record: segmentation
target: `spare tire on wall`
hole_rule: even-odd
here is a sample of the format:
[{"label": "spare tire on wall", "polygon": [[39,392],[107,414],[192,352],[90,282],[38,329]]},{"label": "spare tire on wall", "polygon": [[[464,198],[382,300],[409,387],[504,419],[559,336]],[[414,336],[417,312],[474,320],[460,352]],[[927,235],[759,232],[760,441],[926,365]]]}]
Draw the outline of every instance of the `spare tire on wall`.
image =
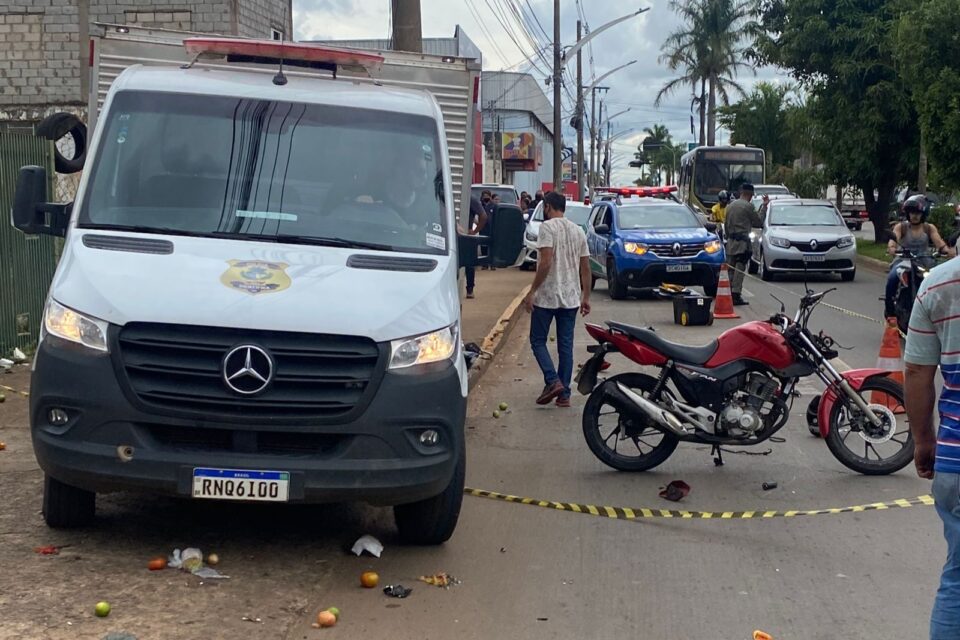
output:
[{"label": "spare tire on wall", "polygon": [[[35,135],[54,141],[55,159],[55,168],[58,173],[69,174],[81,171],[84,165],[87,148],[87,129],[85,124],[74,114],[59,112],[46,117],[36,126]],[[71,141],[73,150],[69,157],[64,153],[65,149],[69,149]]]}]

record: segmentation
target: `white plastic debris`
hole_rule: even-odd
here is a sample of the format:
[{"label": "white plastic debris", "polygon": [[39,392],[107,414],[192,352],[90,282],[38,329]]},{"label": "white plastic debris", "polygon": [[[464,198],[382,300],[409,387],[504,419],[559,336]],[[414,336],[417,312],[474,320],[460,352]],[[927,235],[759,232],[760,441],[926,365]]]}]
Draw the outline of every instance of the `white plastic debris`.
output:
[{"label": "white plastic debris", "polygon": [[352,547],[352,552],[359,557],[365,551],[378,558],[379,559],[384,548],[382,544],[375,538],[369,535],[364,535],[358,539]]},{"label": "white plastic debris", "polygon": [[204,579],[228,579],[229,577],[210,567],[205,566],[190,572],[194,575]]},{"label": "white plastic debris", "polygon": [[11,368],[15,363],[11,360],[4,358],[0,358],[0,369],[6,370]]},{"label": "white plastic debris", "polygon": [[203,556],[201,550],[197,548],[189,548],[182,550],[176,548],[168,559],[168,567],[181,570],[186,571],[203,579],[227,579],[230,577],[225,575],[214,569],[203,564]]},{"label": "white plastic debris", "polygon": [[27,361],[27,356],[18,348],[14,348],[12,358],[15,363],[21,363]]}]

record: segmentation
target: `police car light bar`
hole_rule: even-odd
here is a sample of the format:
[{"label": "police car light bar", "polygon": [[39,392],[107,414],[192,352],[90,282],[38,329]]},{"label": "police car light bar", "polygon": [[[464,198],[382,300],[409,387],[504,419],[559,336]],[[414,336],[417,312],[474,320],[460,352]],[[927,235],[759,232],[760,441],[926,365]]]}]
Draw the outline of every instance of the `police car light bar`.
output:
[{"label": "police car light bar", "polygon": [[679,191],[676,185],[670,186],[652,187],[619,187],[609,188],[607,192],[618,195],[625,196],[637,196],[642,197],[666,194]]},{"label": "police car light bar", "polygon": [[344,66],[362,67],[369,73],[380,72],[384,60],[383,56],[362,51],[303,43],[216,37],[195,37],[184,40],[184,46],[188,54],[195,57],[208,55],[213,56],[225,56],[230,61],[272,64],[282,61],[286,64],[327,69],[336,73],[337,67]]}]

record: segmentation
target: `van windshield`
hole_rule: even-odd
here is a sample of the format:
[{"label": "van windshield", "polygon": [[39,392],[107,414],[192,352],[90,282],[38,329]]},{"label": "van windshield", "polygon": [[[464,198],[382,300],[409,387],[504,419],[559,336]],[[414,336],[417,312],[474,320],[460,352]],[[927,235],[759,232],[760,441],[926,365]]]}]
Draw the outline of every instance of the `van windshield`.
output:
[{"label": "van windshield", "polygon": [[238,98],[128,91],[115,94],[79,221],[79,226],[145,232],[365,247],[374,249],[447,254],[444,184],[436,122],[425,117],[361,109]]}]

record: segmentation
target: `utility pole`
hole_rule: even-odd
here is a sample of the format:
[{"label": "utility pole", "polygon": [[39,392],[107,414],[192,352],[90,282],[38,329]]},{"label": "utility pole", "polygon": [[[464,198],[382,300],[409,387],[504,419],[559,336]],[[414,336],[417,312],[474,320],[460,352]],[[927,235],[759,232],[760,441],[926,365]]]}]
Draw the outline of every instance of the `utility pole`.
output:
[{"label": "utility pole", "polygon": [[392,50],[422,53],[422,33],[420,0],[391,0],[392,34]]},{"label": "utility pole", "polygon": [[607,124],[607,129],[605,161],[605,184],[609,186],[610,184],[610,172],[612,161],[611,155],[612,149],[610,141],[611,131],[611,123],[608,119]]},{"label": "utility pole", "polygon": [[554,0],[554,26],[553,49],[554,53],[553,86],[554,117],[553,122],[553,173],[554,191],[561,193],[563,189],[562,180],[562,162],[561,158],[562,148],[562,124],[561,101],[561,81],[562,75],[560,37],[560,0]]},{"label": "utility pole", "polygon": [[598,141],[599,133],[596,128],[602,123],[602,119],[596,117],[596,91],[607,91],[609,87],[594,86],[591,91],[591,97],[592,103],[590,125],[590,153],[588,177],[589,181],[589,195],[592,201],[594,194],[594,188],[597,182],[596,177],[598,163],[595,159],[598,151]]},{"label": "utility pole", "polygon": [[[577,201],[583,201],[584,191],[584,137],[583,133],[584,105],[582,71],[582,49],[577,51],[577,103],[576,107],[577,121],[577,162],[576,166],[578,186],[577,187]],[[579,19],[577,22],[577,38],[578,44],[582,37],[582,23]]]}]

